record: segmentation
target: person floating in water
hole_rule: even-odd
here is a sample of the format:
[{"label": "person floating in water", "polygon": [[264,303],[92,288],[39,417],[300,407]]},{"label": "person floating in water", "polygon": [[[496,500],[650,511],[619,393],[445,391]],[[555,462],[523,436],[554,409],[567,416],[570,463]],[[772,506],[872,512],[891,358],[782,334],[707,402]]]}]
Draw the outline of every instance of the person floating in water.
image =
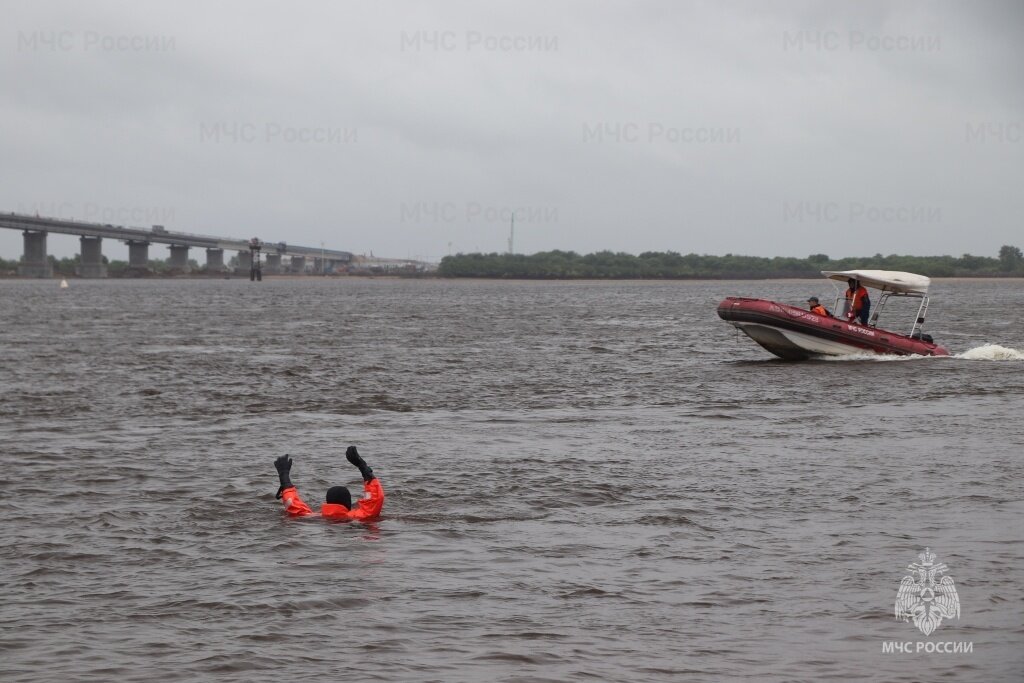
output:
[{"label": "person floating in water", "polygon": [[[320,510],[320,514],[325,518],[333,520],[368,520],[379,516],[384,503],[384,490],[372,470],[360,456],[355,446],[349,446],[346,452],[347,461],[358,468],[364,480],[364,496],[353,505],[349,489],[344,486],[333,486],[327,490],[325,503]],[[280,484],[276,497],[282,500],[287,514],[294,517],[302,517],[315,514],[311,508],[304,502],[290,479],[292,460],[287,454],[276,459],[274,464],[279,476]]]},{"label": "person floating in water", "polygon": [[810,312],[823,316],[831,317],[831,313],[822,305],[820,303],[818,297],[812,296],[807,301]]},{"label": "person floating in water", "polygon": [[845,297],[849,305],[847,311],[847,317],[850,322],[859,320],[862,325],[867,325],[871,302],[867,290],[862,286],[858,280],[852,278],[848,280],[848,289],[845,293]]}]

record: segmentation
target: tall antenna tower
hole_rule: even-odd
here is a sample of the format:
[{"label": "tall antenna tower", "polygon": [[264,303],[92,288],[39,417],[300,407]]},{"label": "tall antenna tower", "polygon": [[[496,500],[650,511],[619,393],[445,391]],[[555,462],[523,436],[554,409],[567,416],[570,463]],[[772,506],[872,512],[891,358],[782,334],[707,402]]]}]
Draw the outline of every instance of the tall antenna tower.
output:
[{"label": "tall antenna tower", "polygon": [[514,254],[514,211],[511,216],[510,231],[508,242],[508,252],[510,255]]}]

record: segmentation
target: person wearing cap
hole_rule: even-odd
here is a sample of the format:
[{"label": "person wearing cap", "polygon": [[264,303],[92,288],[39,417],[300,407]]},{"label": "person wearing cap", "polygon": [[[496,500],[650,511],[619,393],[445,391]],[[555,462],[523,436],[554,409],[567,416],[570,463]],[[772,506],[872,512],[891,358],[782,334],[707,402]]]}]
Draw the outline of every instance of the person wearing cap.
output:
[{"label": "person wearing cap", "polygon": [[815,296],[811,296],[807,301],[809,306],[809,310],[813,313],[823,316],[831,317],[831,313],[823,306],[819,303],[819,299]]},{"label": "person wearing cap", "polygon": [[[346,460],[359,469],[363,478],[364,496],[353,505],[349,489],[344,486],[333,486],[326,491],[326,501],[319,511],[322,517],[332,520],[370,520],[380,515],[384,502],[384,490],[372,470],[360,456],[355,446],[349,446],[346,452]],[[275,459],[274,464],[280,478],[280,485],[276,498],[281,499],[287,514],[293,517],[303,517],[313,515],[314,511],[302,499],[290,479],[292,460],[288,454]]]},{"label": "person wearing cap", "polygon": [[848,281],[848,289],[845,293],[845,298],[849,304],[846,315],[850,323],[859,320],[862,325],[867,325],[871,303],[868,292],[856,279],[850,278]]}]

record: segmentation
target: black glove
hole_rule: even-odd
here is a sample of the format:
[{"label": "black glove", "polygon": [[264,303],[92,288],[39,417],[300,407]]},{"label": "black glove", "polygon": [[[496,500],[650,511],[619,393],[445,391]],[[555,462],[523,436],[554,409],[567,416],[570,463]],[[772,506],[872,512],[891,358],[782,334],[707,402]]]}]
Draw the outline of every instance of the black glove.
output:
[{"label": "black glove", "polygon": [[290,479],[290,470],[293,462],[288,454],[277,458],[274,462],[275,467],[278,473],[280,481],[280,486],[276,495],[276,499],[280,499],[284,490],[293,486]]},{"label": "black glove", "polygon": [[373,480],[375,475],[374,475],[372,470],[366,463],[359,454],[355,446],[349,446],[346,451],[346,458],[351,464],[358,468],[365,482],[369,482]]}]

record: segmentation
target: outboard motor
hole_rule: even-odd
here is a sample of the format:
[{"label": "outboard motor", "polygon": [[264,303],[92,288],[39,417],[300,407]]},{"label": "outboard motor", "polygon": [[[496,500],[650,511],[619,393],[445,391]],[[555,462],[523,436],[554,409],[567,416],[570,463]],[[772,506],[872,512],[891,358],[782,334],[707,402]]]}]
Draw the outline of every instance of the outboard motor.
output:
[{"label": "outboard motor", "polygon": [[916,330],[912,333],[911,338],[920,340],[927,343],[934,343],[933,338],[930,334],[924,333],[920,330]]}]

